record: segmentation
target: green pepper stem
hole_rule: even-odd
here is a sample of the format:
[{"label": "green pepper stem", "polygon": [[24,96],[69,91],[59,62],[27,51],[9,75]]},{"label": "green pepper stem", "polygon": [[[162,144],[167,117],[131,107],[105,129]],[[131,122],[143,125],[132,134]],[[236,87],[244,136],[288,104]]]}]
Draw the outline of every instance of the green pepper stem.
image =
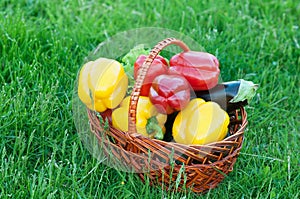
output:
[{"label": "green pepper stem", "polygon": [[148,134],[154,134],[154,138],[161,140],[163,139],[164,135],[162,128],[159,125],[157,119],[154,115],[153,117],[149,118],[146,125],[146,130]]}]

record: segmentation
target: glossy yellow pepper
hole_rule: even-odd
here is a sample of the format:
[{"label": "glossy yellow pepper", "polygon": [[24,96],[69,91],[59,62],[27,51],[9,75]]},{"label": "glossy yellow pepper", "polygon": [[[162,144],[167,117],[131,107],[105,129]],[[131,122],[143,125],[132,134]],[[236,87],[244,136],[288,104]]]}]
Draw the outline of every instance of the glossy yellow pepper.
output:
[{"label": "glossy yellow pepper", "polygon": [[[167,115],[158,113],[155,107],[151,102],[149,98],[150,97],[140,96],[138,102],[137,108],[136,123],[136,128],[137,132],[147,137],[159,139],[163,139],[164,133],[165,132],[164,125],[167,119]],[[112,113],[112,125],[116,128],[125,132],[129,131],[128,130],[128,113],[130,100],[130,96],[127,96],[122,102],[119,108],[115,109]]]},{"label": "glossy yellow pepper", "polygon": [[111,59],[103,58],[96,59],[98,60],[88,62],[84,65],[80,71],[79,75],[78,86],[78,94],[81,101],[85,104],[91,109],[100,112],[102,112],[109,108],[112,109],[116,107],[120,104],[124,97],[126,93],[128,85],[128,78],[124,71],[123,66],[117,61]]},{"label": "glossy yellow pepper", "polygon": [[215,102],[205,102],[202,98],[197,98],[190,101],[188,105],[180,112],[178,114],[175,119],[172,130],[174,139],[176,142],[189,145],[190,144],[206,144],[224,139],[226,135],[228,130],[229,118],[228,114]]}]

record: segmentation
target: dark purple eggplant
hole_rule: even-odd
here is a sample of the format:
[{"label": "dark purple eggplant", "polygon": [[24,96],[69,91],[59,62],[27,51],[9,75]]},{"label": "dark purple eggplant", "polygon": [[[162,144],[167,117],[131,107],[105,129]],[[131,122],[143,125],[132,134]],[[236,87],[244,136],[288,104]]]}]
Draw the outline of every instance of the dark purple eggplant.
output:
[{"label": "dark purple eggplant", "polygon": [[221,83],[216,85],[216,86],[209,90],[203,91],[196,91],[195,93],[197,98],[201,98],[205,100],[206,101],[212,101],[217,103],[225,110],[229,113],[230,112],[234,110],[235,110],[241,106],[244,106],[248,104],[248,103],[254,96],[258,87],[258,85],[250,81],[248,81],[241,79],[241,80],[226,82]]},{"label": "dark purple eggplant", "polygon": [[167,121],[166,121],[164,126],[165,126],[166,131],[164,137],[164,139],[162,140],[169,142],[173,140],[172,130],[173,126],[173,124],[177,115],[179,112],[177,111],[175,112],[171,113],[173,114],[168,114],[167,117]]}]

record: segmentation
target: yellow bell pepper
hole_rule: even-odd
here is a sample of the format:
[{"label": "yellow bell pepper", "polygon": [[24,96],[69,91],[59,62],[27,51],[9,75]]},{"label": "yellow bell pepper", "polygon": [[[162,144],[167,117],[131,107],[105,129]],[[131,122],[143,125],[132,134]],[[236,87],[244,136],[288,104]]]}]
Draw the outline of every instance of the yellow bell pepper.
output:
[{"label": "yellow bell pepper", "polygon": [[[150,138],[163,139],[164,133],[165,132],[164,125],[167,119],[167,115],[158,113],[155,107],[151,102],[149,98],[150,97],[140,96],[138,101],[136,119],[136,128],[137,132],[145,136]],[[121,103],[119,108],[113,110],[112,115],[112,125],[116,128],[127,133],[128,129],[128,113],[130,100],[130,96],[128,96]]]},{"label": "yellow bell pepper", "polygon": [[179,143],[186,144],[206,144],[224,139],[226,135],[228,130],[229,118],[228,114],[215,102],[205,102],[202,98],[197,98],[190,101],[189,103],[176,117],[172,128],[174,140]]},{"label": "yellow bell pepper", "polygon": [[96,59],[98,60],[88,62],[84,65],[80,71],[79,75],[78,88],[78,94],[81,101],[89,108],[96,111],[101,112],[105,111],[107,108],[112,109],[116,107],[120,104],[124,97],[126,93],[128,85],[128,78],[124,70],[122,65],[117,61],[111,59],[103,58]]}]

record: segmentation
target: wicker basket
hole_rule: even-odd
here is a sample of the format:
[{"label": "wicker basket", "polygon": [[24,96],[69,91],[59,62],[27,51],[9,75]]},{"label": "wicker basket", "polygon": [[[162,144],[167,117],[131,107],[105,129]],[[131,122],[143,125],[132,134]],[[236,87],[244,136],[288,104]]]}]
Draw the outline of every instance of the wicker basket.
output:
[{"label": "wicker basket", "polygon": [[174,44],[180,47],[185,51],[190,50],[183,42],[174,38],[167,38],[159,43],[154,47],[145,61],[135,83],[130,99],[129,118],[129,132],[123,132],[110,125],[106,129],[99,118],[99,114],[94,111],[87,109],[90,127],[92,132],[96,137],[102,152],[106,155],[107,159],[117,165],[121,165],[138,174],[142,180],[149,179],[151,185],[160,185],[167,190],[175,189],[176,191],[180,191],[190,189],[195,192],[204,192],[216,187],[233,168],[242,146],[244,130],[247,124],[247,114],[243,107],[230,113],[229,136],[223,140],[205,145],[185,145],[173,142],[167,142],[148,138],[136,133],[135,123],[136,117],[136,110],[142,84],[149,68],[154,59],[162,49],[169,45]]}]

